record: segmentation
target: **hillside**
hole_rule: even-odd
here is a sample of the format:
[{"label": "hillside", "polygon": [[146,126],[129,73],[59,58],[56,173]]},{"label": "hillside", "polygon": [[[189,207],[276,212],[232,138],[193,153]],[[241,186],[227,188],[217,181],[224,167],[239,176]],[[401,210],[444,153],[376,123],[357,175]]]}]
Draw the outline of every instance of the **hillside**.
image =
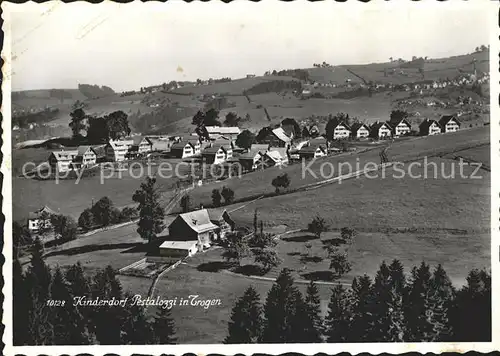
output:
[{"label": "hillside", "polygon": [[[43,110],[47,108],[58,109],[57,115],[48,125],[67,128],[72,105],[76,100],[85,101],[87,112],[94,115],[104,115],[114,111],[121,110],[128,114],[132,129],[137,132],[166,133],[172,134],[192,132],[191,118],[196,111],[204,109],[211,101],[223,99],[224,103],[220,110],[221,120],[230,110],[242,117],[250,116],[250,120],[242,123],[242,127],[256,131],[264,126],[277,124],[285,118],[292,117],[300,121],[315,116],[326,116],[333,113],[345,112],[368,123],[374,118],[387,119],[390,111],[397,108],[409,111],[417,123],[424,117],[437,118],[445,114],[459,113],[467,126],[481,125],[489,120],[487,101],[489,94],[489,81],[474,89],[469,86],[439,88],[422,94],[409,89],[378,89],[370,94],[365,83],[371,82],[391,86],[435,80],[442,81],[473,73],[474,65],[478,75],[489,72],[489,50],[470,54],[446,58],[419,60],[404,62],[397,61],[356,65],[346,65],[308,68],[301,71],[310,77],[308,83],[289,76],[266,75],[209,84],[190,84],[170,90],[164,90],[159,86],[147,93],[110,94],[108,90],[102,98],[88,98],[89,94],[79,89],[47,90],[33,90],[13,93],[13,112]],[[311,95],[301,95],[300,91],[282,88],[276,83],[287,83],[300,82],[303,88],[309,88]],[[470,97],[475,103],[466,105],[458,103],[462,97]],[[31,139],[45,138],[41,132],[22,136]],[[252,95],[243,95],[246,91],[257,89],[270,91]]]}]

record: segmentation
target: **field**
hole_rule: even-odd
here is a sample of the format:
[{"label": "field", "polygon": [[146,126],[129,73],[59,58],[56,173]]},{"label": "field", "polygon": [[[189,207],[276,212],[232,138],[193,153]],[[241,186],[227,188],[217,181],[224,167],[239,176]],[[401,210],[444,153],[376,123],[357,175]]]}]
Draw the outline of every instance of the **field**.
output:
[{"label": "field", "polygon": [[242,95],[244,91],[260,83],[275,80],[285,81],[292,80],[299,80],[292,77],[282,76],[258,76],[260,77],[250,78],[236,79],[229,82],[209,84],[210,85],[191,86],[187,86],[174,90],[173,93],[190,94],[198,95],[203,94],[217,94],[238,95]]},{"label": "field", "polygon": [[[132,195],[144,179],[148,171],[148,166],[144,163],[142,176],[139,167],[131,171],[117,172],[113,174],[109,171],[103,171],[95,176],[82,178],[77,184],[76,180],[41,180],[13,177],[13,193],[15,197],[13,204],[13,212],[14,220],[25,219],[29,212],[37,210],[45,205],[58,212],[65,215],[70,215],[77,219],[83,210],[91,206],[93,200],[95,202],[105,196],[109,197],[118,208],[134,204],[132,200]],[[162,194],[162,198],[166,201],[173,195],[173,191],[177,178],[168,178],[168,172],[164,171],[164,178],[158,176],[158,181]],[[173,171],[180,160],[171,159],[161,161],[171,163]],[[150,169],[153,175],[156,171],[157,165],[152,165]],[[180,174],[185,174],[186,165],[179,169]]]},{"label": "field", "polygon": [[[424,78],[419,74],[417,69],[407,68],[399,68],[398,62],[375,63],[363,65],[349,65],[341,66],[367,81],[372,81],[384,83],[404,84],[424,79],[430,80],[453,78],[461,74],[460,70],[464,72],[473,73],[473,68],[472,61],[476,59],[476,69],[481,72],[489,72],[489,51],[476,53],[446,58],[440,59],[431,59],[425,62],[424,69]],[[384,69],[396,69],[396,74],[392,75],[384,76]],[[407,75],[398,74],[400,71],[404,71]]]}]

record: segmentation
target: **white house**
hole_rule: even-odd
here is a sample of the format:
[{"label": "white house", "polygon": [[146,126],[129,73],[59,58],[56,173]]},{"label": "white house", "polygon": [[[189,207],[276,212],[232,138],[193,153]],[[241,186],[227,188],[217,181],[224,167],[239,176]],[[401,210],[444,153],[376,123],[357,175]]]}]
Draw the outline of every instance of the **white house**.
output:
[{"label": "white house", "polygon": [[326,156],[327,152],[326,148],[324,146],[320,145],[311,145],[303,147],[298,151],[300,159],[308,159]]},{"label": "white house", "polygon": [[205,162],[209,164],[220,164],[226,161],[230,158],[232,158],[232,149],[229,147],[221,145],[216,145],[207,148],[202,152],[202,156]]},{"label": "white house", "polygon": [[90,166],[95,165],[97,160],[97,154],[95,150],[90,146],[79,146],[77,152],[78,150],[78,155],[74,158],[73,162],[73,166],[87,167]]},{"label": "white house", "polygon": [[106,159],[109,161],[113,161],[117,162],[124,161],[129,150],[133,144],[133,140],[109,140],[109,141],[105,148],[106,154]]},{"label": "white house", "polygon": [[46,217],[45,224],[50,225],[50,216],[53,215],[58,214],[47,206],[43,206],[42,208],[34,212],[30,212],[28,215],[28,228],[31,232],[35,232],[39,230],[41,220],[39,219],[44,216]]},{"label": "white house", "polygon": [[442,131],[441,127],[437,121],[435,120],[425,119],[420,125],[419,127],[420,135],[433,135],[440,134]]},{"label": "white house", "polygon": [[351,133],[354,138],[364,138],[368,137],[370,133],[370,129],[369,128],[366,124],[362,123],[354,123],[351,129]]},{"label": "white house", "polygon": [[51,167],[61,172],[71,170],[73,161],[78,154],[78,150],[62,151],[56,151],[52,152],[49,156],[48,161]]},{"label": "white house", "polygon": [[351,129],[346,123],[342,122],[338,122],[334,125],[333,132],[333,138],[334,140],[343,139],[350,137],[351,133]]},{"label": "white house", "polygon": [[201,143],[197,140],[195,141],[182,141],[172,144],[170,151],[172,155],[178,158],[185,158],[194,156],[200,154],[201,150]]},{"label": "white house", "polygon": [[377,121],[371,126],[370,131],[370,135],[375,138],[379,139],[380,138],[387,138],[392,136],[392,129],[388,123],[384,122]]},{"label": "white house", "polygon": [[396,136],[400,136],[409,134],[411,130],[411,124],[405,119],[402,119],[398,120],[394,120],[389,122],[389,123],[393,129],[393,134]]},{"label": "white house", "polygon": [[459,121],[455,115],[444,115],[446,116],[442,116],[439,122],[440,125],[443,133],[454,132],[458,131],[460,129],[460,125],[461,125]]},{"label": "white house", "polygon": [[140,155],[143,154],[148,153],[152,151],[153,144],[151,140],[146,137],[142,137],[138,136],[140,137],[135,137],[133,140],[133,144],[130,149],[132,151]]}]

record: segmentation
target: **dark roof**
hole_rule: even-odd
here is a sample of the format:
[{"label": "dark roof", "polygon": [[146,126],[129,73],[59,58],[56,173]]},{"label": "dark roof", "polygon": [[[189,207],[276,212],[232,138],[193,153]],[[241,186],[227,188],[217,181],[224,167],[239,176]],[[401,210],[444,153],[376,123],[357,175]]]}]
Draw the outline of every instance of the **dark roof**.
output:
[{"label": "dark roof", "polygon": [[458,124],[459,125],[461,124],[456,115],[445,115],[441,117],[439,121],[439,123],[443,128],[450,120],[454,119]]},{"label": "dark roof", "polygon": [[376,122],[371,126],[371,130],[379,130],[382,126],[386,125],[388,129],[391,129],[391,127],[387,122],[379,121],[380,122]]},{"label": "dark roof", "polygon": [[360,128],[364,126],[368,131],[370,129],[368,125],[365,124],[360,122],[358,122],[354,123],[351,127],[351,128],[353,132],[357,132]]},{"label": "dark roof", "polygon": [[144,139],[148,141],[148,144],[152,144],[152,142],[148,137],[136,136],[133,139],[133,144],[135,145],[139,145]]},{"label": "dark roof", "polygon": [[324,151],[326,151],[326,148],[322,145],[308,145],[310,146],[306,146],[299,150],[299,154],[302,153],[312,153],[316,152],[317,149],[320,148]]},{"label": "dark roof", "polygon": [[88,149],[91,149],[96,155],[96,152],[93,147],[86,145],[82,145],[84,146],[79,146],[77,150],[78,150],[78,156],[82,156],[86,153]]},{"label": "dark roof", "polygon": [[404,119],[392,120],[391,120],[387,123],[393,128],[395,128],[402,122],[409,126],[411,129],[411,125],[409,121],[403,118]]},{"label": "dark roof", "polygon": [[188,144],[189,144],[194,147],[194,146],[193,142],[187,141],[182,141],[172,144],[171,148],[169,149],[173,150],[180,149],[184,149],[184,147]]},{"label": "dark roof", "polygon": [[424,122],[423,120],[419,126],[419,128],[422,130],[428,130],[430,126],[434,123],[435,123],[440,127],[441,125],[436,120],[430,119],[425,119]]},{"label": "dark roof", "polygon": [[34,212],[30,212],[28,215],[28,218],[31,219],[38,219],[43,212],[44,214],[44,212],[50,215],[58,214],[47,206],[44,206],[38,210]]},{"label": "dark roof", "polygon": [[227,151],[227,149],[222,145],[214,145],[214,146],[206,148],[207,149],[203,150],[202,154],[216,154],[217,151],[222,148],[226,153]]},{"label": "dark roof", "polygon": [[217,229],[217,226],[212,223],[210,219],[208,211],[205,209],[201,209],[203,210],[199,210],[181,214],[177,217],[185,221],[188,226],[193,230],[198,233],[202,233],[203,232]]}]

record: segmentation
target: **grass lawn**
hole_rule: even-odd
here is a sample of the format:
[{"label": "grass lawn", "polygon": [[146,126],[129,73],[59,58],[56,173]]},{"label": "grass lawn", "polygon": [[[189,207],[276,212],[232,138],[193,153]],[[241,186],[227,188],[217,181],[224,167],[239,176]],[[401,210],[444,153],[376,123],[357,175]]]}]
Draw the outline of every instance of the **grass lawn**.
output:
[{"label": "grass lawn", "polygon": [[457,156],[462,157],[467,160],[475,162],[481,162],[491,168],[491,145],[485,145],[473,148],[455,152],[455,153],[450,155],[446,158],[453,158],[453,156]]},{"label": "grass lawn", "polygon": [[[83,178],[78,182],[74,180],[39,180],[13,177],[13,193],[15,198],[13,202],[13,212],[14,220],[24,219],[30,211],[34,211],[45,205],[58,212],[65,215],[72,215],[76,220],[84,209],[91,207],[92,201],[97,202],[101,197],[108,196],[117,208],[135,204],[132,200],[133,193],[138,189],[148,173],[148,167],[145,162],[141,169],[138,164],[130,171],[115,172],[112,176],[111,171],[105,170],[95,176]],[[175,183],[178,179],[174,177],[175,168],[181,161],[177,159],[161,160],[160,162],[171,163],[172,171],[164,170],[163,177],[157,176],[159,187],[162,193],[162,198],[165,202],[172,196]],[[182,165],[178,171],[184,175],[188,169],[188,165]],[[153,163],[150,170],[153,174],[158,170],[158,163]]]}]

